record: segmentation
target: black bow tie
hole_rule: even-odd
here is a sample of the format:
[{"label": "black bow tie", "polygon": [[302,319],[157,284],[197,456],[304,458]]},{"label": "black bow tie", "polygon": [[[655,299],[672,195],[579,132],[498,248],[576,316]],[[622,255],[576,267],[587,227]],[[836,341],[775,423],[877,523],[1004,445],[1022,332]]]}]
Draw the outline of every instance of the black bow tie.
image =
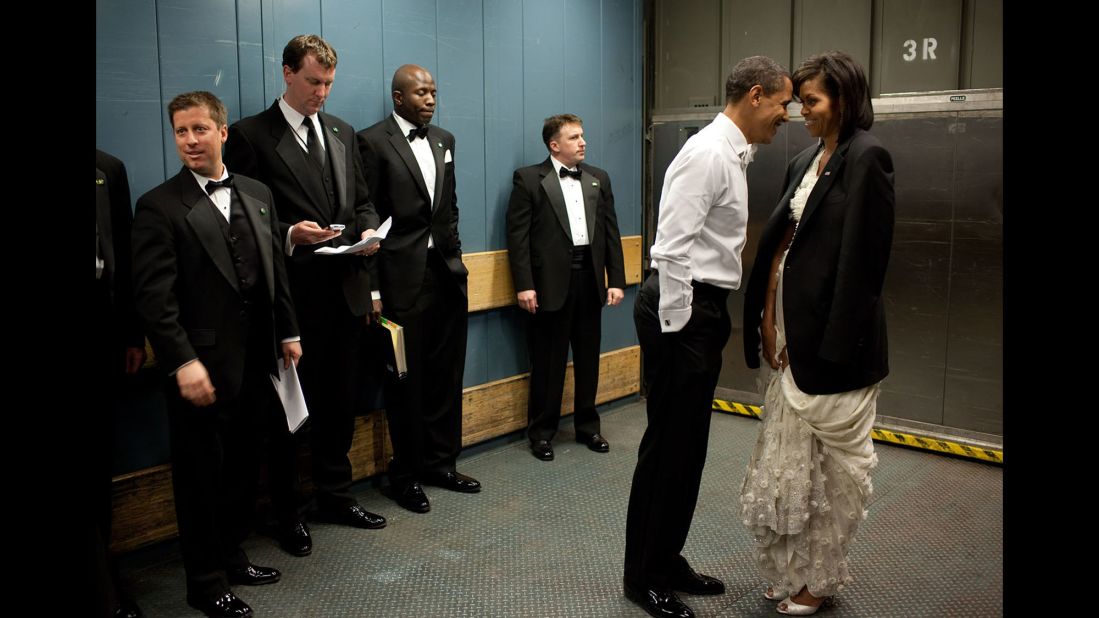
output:
[{"label": "black bow tie", "polygon": [[234,176],[230,174],[223,181],[208,181],[204,188],[208,194],[212,194],[217,189],[223,187],[232,188]]},{"label": "black bow tie", "polygon": [[577,180],[581,180],[582,174],[581,170],[571,171],[569,170],[563,166],[561,166],[559,174],[560,178],[572,177]]},{"label": "black bow tie", "polygon": [[428,131],[428,125],[424,125],[417,128],[410,129],[407,138],[410,142],[418,137],[426,138]]}]

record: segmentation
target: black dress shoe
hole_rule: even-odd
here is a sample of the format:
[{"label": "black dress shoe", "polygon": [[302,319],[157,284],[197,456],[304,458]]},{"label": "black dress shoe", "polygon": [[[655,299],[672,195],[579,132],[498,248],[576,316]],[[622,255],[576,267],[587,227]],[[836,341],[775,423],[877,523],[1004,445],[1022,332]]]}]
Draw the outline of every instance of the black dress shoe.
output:
[{"label": "black dress shoe", "polygon": [[312,541],[310,533],[304,522],[299,521],[287,526],[280,525],[277,532],[277,536],[280,547],[285,551],[295,556],[307,556],[311,554],[312,548]]},{"label": "black dress shoe", "polygon": [[672,589],[640,589],[624,584],[624,591],[627,598],[641,607],[650,615],[657,618],[694,618],[695,614],[690,608],[680,600]]},{"label": "black dress shoe", "polygon": [[251,617],[253,613],[252,608],[230,591],[216,597],[193,597],[188,594],[187,603],[191,606],[209,616],[217,618],[240,618]]},{"label": "black dress shoe", "polygon": [[335,509],[322,509],[317,512],[315,518],[321,521],[366,529],[377,529],[384,528],[388,523],[383,516],[367,511],[357,504]]},{"label": "black dress shoe", "polygon": [[530,447],[534,456],[539,459],[545,461],[552,461],[554,458],[554,453],[550,442],[545,440],[540,440],[531,443]]},{"label": "black dress shoe", "polygon": [[672,578],[671,582],[671,586],[674,590],[695,595],[715,595],[724,594],[726,589],[724,583],[719,579],[706,575],[698,573],[688,566],[687,570]]},{"label": "black dress shoe", "polygon": [[426,513],[430,511],[430,503],[421,485],[417,482],[412,482],[402,488],[391,486],[384,492],[387,496],[394,500],[402,507],[410,511],[417,513]]},{"label": "black dress shoe", "polygon": [[280,581],[281,573],[277,569],[250,564],[243,567],[231,567],[226,570],[228,582],[234,585],[247,585],[252,586],[270,584]]},{"label": "black dress shoe", "polygon": [[577,442],[584,444],[591,450],[596,452],[605,453],[609,451],[609,444],[605,438],[598,433],[596,433],[588,437],[587,437],[577,435]]},{"label": "black dress shoe", "polygon": [[113,615],[114,618],[143,618],[143,614],[136,604],[132,601],[128,599],[123,599],[118,601],[118,606]]},{"label": "black dress shoe", "polygon": [[481,486],[480,482],[468,476],[455,472],[445,472],[426,476],[424,480],[428,484],[438,486],[453,491],[464,493],[477,493],[481,491]]}]

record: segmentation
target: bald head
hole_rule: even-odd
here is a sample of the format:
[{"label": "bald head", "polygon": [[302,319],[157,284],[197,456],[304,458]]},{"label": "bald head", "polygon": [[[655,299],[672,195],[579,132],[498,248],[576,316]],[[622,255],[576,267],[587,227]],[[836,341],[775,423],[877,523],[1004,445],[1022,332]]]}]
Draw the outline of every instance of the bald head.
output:
[{"label": "bald head", "polygon": [[433,77],[425,68],[412,64],[407,64],[399,67],[393,75],[391,86],[394,111],[401,117],[418,126],[428,124],[432,119],[435,109],[437,92]]}]

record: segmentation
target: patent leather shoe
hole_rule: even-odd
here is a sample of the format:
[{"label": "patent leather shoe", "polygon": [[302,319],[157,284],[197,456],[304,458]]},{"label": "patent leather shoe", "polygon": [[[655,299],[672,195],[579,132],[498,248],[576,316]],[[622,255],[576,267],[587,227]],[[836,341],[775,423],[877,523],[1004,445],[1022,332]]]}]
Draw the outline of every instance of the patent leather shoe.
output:
[{"label": "patent leather shoe", "polygon": [[132,601],[128,599],[123,599],[118,601],[118,606],[113,614],[113,618],[143,618],[143,614],[137,605]]},{"label": "patent leather shoe", "polygon": [[651,616],[658,618],[694,618],[695,614],[687,605],[680,600],[673,590],[669,589],[651,588],[646,589],[636,588],[624,583],[625,597],[642,608]]},{"label": "patent leather shoe", "polygon": [[421,485],[417,482],[412,482],[401,488],[391,486],[386,492],[389,497],[398,503],[398,505],[410,511],[417,513],[426,513],[430,511],[430,503]]},{"label": "patent leather shoe", "polygon": [[188,595],[187,602],[190,606],[201,611],[206,615],[217,618],[244,618],[253,616],[252,608],[230,591],[219,596],[209,597],[193,597]]},{"label": "patent leather shoe", "polygon": [[441,487],[453,491],[464,493],[477,493],[481,491],[481,486],[480,482],[470,477],[454,471],[432,474],[425,476],[424,480],[427,484]]},{"label": "patent leather shoe", "polygon": [[310,555],[312,550],[312,541],[310,533],[305,523],[300,520],[289,525],[280,525],[277,534],[280,547],[285,551],[295,556],[301,557]]},{"label": "patent leather shoe", "polygon": [[227,578],[230,584],[237,585],[247,585],[252,586],[270,584],[280,581],[281,573],[277,569],[250,564],[242,567],[231,567],[226,570]]},{"label": "patent leather shoe", "polygon": [[577,442],[586,445],[590,450],[601,453],[605,453],[609,451],[609,444],[605,438],[599,433],[595,433],[590,436],[577,436]]},{"label": "patent leather shoe", "polygon": [[545,440],[537,440],[539,441],[532,442],[530,446],[532,453],[535,457],[543,461],[552,461],[554,458],[554,453],[550,442]]},{"label": "patent leather shoe", "polygon": [[377,529],[384,528],[388,523],[383,516],[367,511],[357,504],[335,509],[323,509],[318,511],[316,517],[320,521],[367,529]]},{"label": "patent leather shoe", "polygon": [[670,584],[674,590],[694,595],[715,595],[724,594],[726,589],[724,583],[719,579],[706,575],[698,573],[688,566],[686,570],[682,572],[677,576],[672,578]]}]

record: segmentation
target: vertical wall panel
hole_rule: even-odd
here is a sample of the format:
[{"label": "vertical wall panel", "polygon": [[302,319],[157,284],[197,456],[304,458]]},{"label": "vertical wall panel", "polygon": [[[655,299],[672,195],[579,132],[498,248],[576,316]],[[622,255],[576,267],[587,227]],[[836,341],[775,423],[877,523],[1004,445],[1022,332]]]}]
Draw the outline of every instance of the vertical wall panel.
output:
[{"label": "vertical wall panel", "polygon": [[[387,85],[395,70],[403,64],[416,64],[427,68],[438,82],[440,75],[438,70],[436,4],[435,0],[383,0],[383,72]],[[444,99],[438,104],[439,109],[445,108],[446,103]]]},{"label": "vertical wall panel", "polygon": [[324,0],[322,18],[323,36],[336,50],[339,58],[334,85],[324,110],[339,117],[352,125],[356,131],[366,128],[383,118],[392,109],[389,97],[389,78],[382,75],[382,39],[381,0]]},{"label": "vertical wall panel", "polygon": [[564,0],[563,42],[565,46],[562,58],[566,69],[564,77],[564,102],[562,108],[555,113],[574,113],[584,120],[586,147],[595,162],[603,160],[605,129],[602,110],[602,30],[600,1],[595,0]]},{"label": "vertical wall panel", "polygon": [[456,141],[455,165],[457,200],[460,215],[459,228],[463,252],[486,251],[485,141],[485,96],[483,23],[481,0],[452,0],[439,3],[438,26],[439,65],[436,77],[439,97],[439,109],[434,122],[453,133]]},{"label": "vertical wall panel", "polygon": [[659,110],[714,106],[720,103],[721,97],[717,96],[720,81],[721,39],[721,0],[666,0],[656,5],[655,108]]},{"label": "vertical wall panel", "polygon": [[538,162],[538,157],[524,158],[523,146],[528,128],[524,121],[523,22],[523,6],[511,0],[484,0],[484,27],[485,145],[486,249],[506,249],[506,209],[512,185],[512,172],[519,167]]},{"label": "vertical wall panel", "polygon": [[[723,0],[722,21],[722,34],[723,46],[720,76],[722,84],[734,65],[743,58],[755,55],[763,55],[772,58],[789,70],[791,63],[791,28],[793,3],[789,1],[761,3],[756,0]],[[720,98],[724,97],[723,84],[719,90]]]},{"label": "vertical wall panel", "polygon": [[96,3],[96,147],[122,160],[127,168],[132,201],[164,180],[164,109],[161,103],[155,5],[139,0],[112,1],[101,0]]},{"label": "vertical wall panel", "polygon": [[564,106],[565,70],[562,62],[565,46],[563,0],[526,0],[523,5],[524,119],[523,131],[524,139],[523,160],[529,162],[541,161],[547,154],[541,135],[541,128],[546,117],[560,112]]},{"label": "vertical wall panel", "polygon": [[882,0],[882,28],[880,62],[877,69],[881,93],[911,92],[959,89],[959,65],[961,45],[962,0]]},{"label": "vertical wall panel", "polygon": [[[262,0],[238,0],[236,9],[237,53],[238,81],[239,96],[237,109],[229,109],[230,122],[258,113],[270,105],[277,94],[268,97],[264,85],[264,75],[265,67],[262,22]],[[281,47],[279,53],[281,58]]]},{"label": "vertical wall panel", "polygon": [[282,53],[288,41],[296,36],[304,34],[316,34],[324,36],[321,27],[321,4],[316,0],[262,0],[261,11],[263,38],[265,108],[285,91],[285,82],[282,75]]},{"label": "vertical wall panel", "polygon": [[607,170],[612,182],[620,231],[622,235],[639,235],[641,227],[641,158],[640,139],[642,119],[636,111],[641,109],[640,8],[628,0],[604,0],[602,33],[603,45],[603,67],[601,84],[603,107],[603,148],[589,153],[592,163]]},{"label": "vertical wall panel", "polygon": [[871,66],[871,0],[795,0],[793,32],[793,54],[792,63],[795,67],[811,54],[838,49],[849,53],[865,68]]},{"label": "vertical wall panel", "polygon": [[[158,29],[162,102],[164,106],[179,93],[203,89],[212,92],[231,110],[239,110],[239,83],[237,67],[236,22],[235,6],[219,0],[205,0],[201,2],[185,0],[161,0],[158,4]],[[170,120],[165,113],[165,128],[169,133],[164,142],[165,176],[174,175],[181,167],[174,141],[170,135]]]}]

